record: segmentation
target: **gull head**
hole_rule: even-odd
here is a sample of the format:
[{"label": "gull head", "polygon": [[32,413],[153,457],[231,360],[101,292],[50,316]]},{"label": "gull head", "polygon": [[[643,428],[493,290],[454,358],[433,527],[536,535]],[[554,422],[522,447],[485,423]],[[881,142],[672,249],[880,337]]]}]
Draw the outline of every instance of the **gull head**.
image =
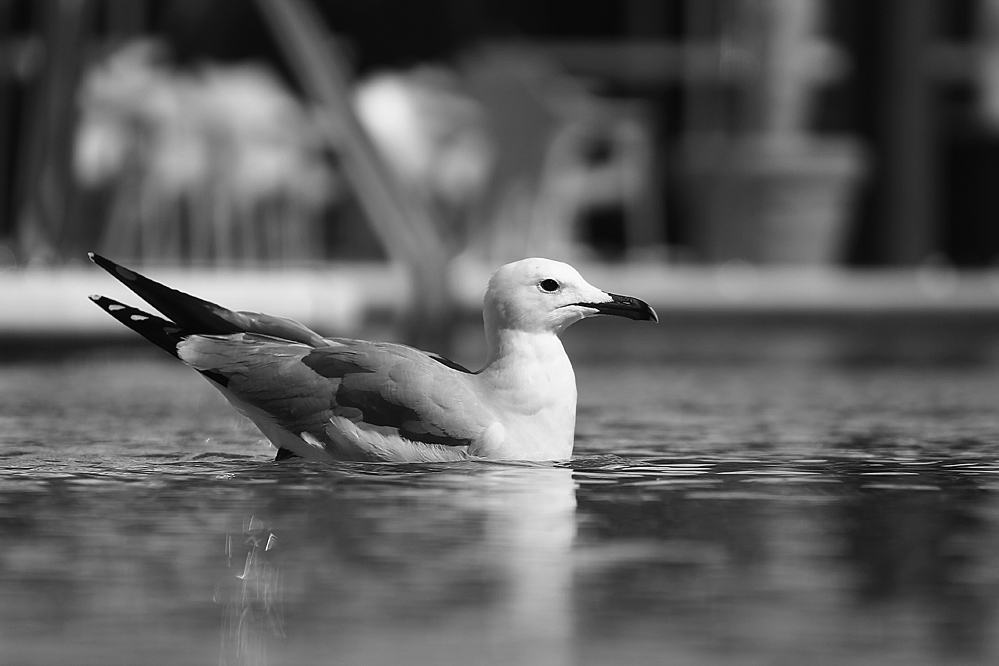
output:
[{"label": "gull head", "polygon": [[647,303],[636,298],[609,293],[590,285],[571,265],[543,258],[529,258],[504,265],[495,272],[489,282],[484,301],[484,315],[487,327],[494,330],[509,329],[531,332],[551,332],[558,334],[567,326],[586,317],[603,314],[621,316],[638,320],[658,321],[657,315]]}]

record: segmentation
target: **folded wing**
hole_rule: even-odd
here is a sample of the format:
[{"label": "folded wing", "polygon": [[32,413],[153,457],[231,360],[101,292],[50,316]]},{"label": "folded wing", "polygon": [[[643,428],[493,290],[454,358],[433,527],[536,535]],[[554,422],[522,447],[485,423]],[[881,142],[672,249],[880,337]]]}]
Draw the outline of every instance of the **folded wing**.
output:
[{"label": "folded wing", "polygon": [[[448,459],[462,454],[491,422],[490,413],[479,400],[467,373],[446,365],[417,350],[401,345],[337,339],[326,340],[327,346],[319,348],[248,333],[218,336],[191,335],[177,347],[180,358],[201,372],[226,379],[223,392],[273,440],[268,428],[274,426],[341,458],[367,459],[384,457],[383,447],[401,445],[426,450],[428,459]],[[273,423],[261,424],[260,418],[272,419]],[[287,449],[288,441],[274,442]]]}]

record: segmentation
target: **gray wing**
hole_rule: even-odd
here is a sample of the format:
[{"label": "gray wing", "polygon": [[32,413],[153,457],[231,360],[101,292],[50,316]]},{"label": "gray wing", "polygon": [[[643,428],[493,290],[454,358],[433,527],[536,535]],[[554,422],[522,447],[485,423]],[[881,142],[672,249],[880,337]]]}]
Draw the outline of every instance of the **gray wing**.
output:
[{"label": "gray wing", "polygon": [[178,346],[179,357],[197,369],[225,378],[225,388],[238,399],[269,414],[279,426],[295,434],[308,433],[320,439],[334,417],[345,418],[362,428],[371,427],[418,443],[464,447],[472,443],[492,421],[491,412],[480,401],[467,372],[449,366],[424,353],[402,345],[338,339],[325,340],[328,346],[318,348],[252,334],[238,334],[221,336],[191,336]]}]

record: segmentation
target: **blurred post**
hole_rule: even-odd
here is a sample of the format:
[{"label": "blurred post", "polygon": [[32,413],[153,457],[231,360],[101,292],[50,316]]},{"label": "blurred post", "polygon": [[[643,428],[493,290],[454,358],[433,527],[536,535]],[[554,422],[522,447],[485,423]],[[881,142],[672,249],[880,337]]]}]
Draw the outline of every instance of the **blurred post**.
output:
[{"label": "blurred post", "polygon": [[928,60],[933,42],[937,8],[936,0],[887,0],[887,33],[883,62],[881,118],[886,164],[884,170],[883,210],[877,211],[883,222],[885,260],[891,264],[915,264],[925,260],[937,244],[935,229],[938,207],[935,141],[936,135],[932,89],[932,72]]},{"label": "blurred post", "polygon": [[12,98],[14,91],[14,66],[15,51],[11,26],[12,14],[12,4],[7,2],[0,2],[0,244],[4,243],[8,236],[13,234],[14,226],[10,221],[10,198],[8,192],[8,184],[10,180],[8,161],[11,149],[11,104],[6,101]]},{"label": "blurred post", "polygon": [[19,158],[14,208],[22,248],[27,256],[48,260],[55,259],[60,246],[70,245],[80,229],[71,220],[74,196],[73,180],[70,173],[72,140],[77,112],[75,96],[83,64],[82,54],[95,4],[87,0],[53,0],[35,4],[32,8],[40,17],[38,23],[42,26],[45,54],[41,71],[26,105],[23,124],[30,132],[23,144]]},{"label": "blurred post", "polygon": [[749,11],[756,16],[749,24],[758,26],[759,32],[752,38],[759,60],[759,83],[750,90],[749,114],[753,130],[778,138],[783,137],[796,138],[806,132],[812,98],[810,88],[815,80],[822,80],[836,65],[832,47],[815,34],[820,12],[816,0],[755,0],[758,6]]},{"label": "blurred post", "polygon": [[975,64],[976,74],[976,83],[980,92],[979,97],[979,116],[985,125],[994,133],[999,133],[999,0],[979,0],[977,8],[976,60]]},{"label": "blurred post", "polygon": [[412,290],[407,322],[409,342],[434,349],[448,346],[454,307],[449,293],[447,276],[451,257],[446,243],[426,205],[400,185],[384,163],[354,112],[347,68],[333,46],[332,38],[322,27],[322,18],[303,0],[258,0],[259,7],[268,20],[301,84],[320,106],[324,121],[321,125],[322,136],[341,155],[344,170],[371,225],[391,257],[407,266],[412,277]]}]

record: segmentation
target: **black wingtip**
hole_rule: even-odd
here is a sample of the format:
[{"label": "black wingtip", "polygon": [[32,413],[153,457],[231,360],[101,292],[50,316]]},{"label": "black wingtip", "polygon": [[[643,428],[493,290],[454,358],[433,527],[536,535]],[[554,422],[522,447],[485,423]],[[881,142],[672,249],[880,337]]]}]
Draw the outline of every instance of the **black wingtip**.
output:
[{"label": "black wingtip", "polygon": [[129,283],[134,283],[140,280],[141,276],[133,271],[93,252],[88,252],[88,256],[92,262],[105,270],[117,279],[130,286]]},{"label": "black wingtip", "polygon": [[88,297],[97,305],[115,319],[173,356],[177,357],[177,345],[185,338],[185,333],[173,322],[148,313],[105,296],[95,294]]},{"label": "black wingtip", "polygon": [[[179,359],[178,350],[178,345],[188,337],[189,333],[173,322],[121,303],[105,296],[95,294],[88,297],[106,312],[121,323],[142,336],[174,357]],[[216,372],[198,370],[202,375],[223,387],[227,386],[229,381],[227,377]]]},{"label": "black wingtip", "polygon": [[189,332],[212,334],[228,334],[240,332],[244,329],[232,320],[235,314],[216,304],[184,293],[161,284],[91,251],[88,256],[95,263],[142,298],[151,306]]}]

